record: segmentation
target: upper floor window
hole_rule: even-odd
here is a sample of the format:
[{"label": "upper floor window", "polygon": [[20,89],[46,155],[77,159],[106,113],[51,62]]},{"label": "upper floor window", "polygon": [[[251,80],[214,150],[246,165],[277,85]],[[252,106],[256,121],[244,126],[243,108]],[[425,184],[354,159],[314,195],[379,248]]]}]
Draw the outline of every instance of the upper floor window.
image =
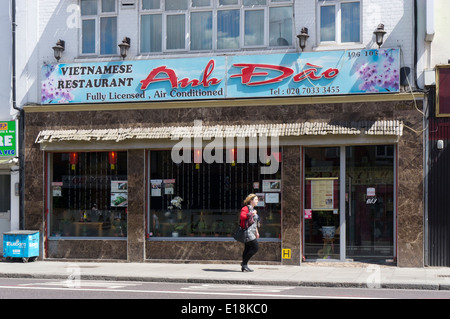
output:
[{"label": "upper floor window", "polygon": [[292,0],[141,0],[140,7],[140,53],[154,53],[184,51],[207,51],[236,50],[246,48],[289,47],[294,46],[293,7]]},{"label": "upper floor window", "polygon": [[318,14],[320,43],[357,43],[361,42],[361,6],[360,1],[336,0],[318,0]]},{"label": "upper floor window", "polygon": [[113,55],[117,54],[118,43],[117,38],[117,5],[116,0],[80,0],[81,20],[81,54]]}]

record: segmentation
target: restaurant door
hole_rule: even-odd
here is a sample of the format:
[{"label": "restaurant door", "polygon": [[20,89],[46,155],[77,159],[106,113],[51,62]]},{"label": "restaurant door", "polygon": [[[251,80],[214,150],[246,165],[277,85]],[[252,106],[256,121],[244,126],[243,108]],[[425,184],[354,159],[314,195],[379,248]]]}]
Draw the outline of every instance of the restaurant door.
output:
[{"label": "restaurant door", "polygon": [[394,145],[381,145],[379,146],[369,146],[347,147],[346,156],[346,230],[346,258],[360,259],[385,258],[393,258],[394,252]]},{"label": "restaurant door", "polygon": [[394,145],[381,145],[379,146],[317,147],[304,149],[304,170],[305,174],[304,185],[303,252],[306,260],[344,260],[348,258],[355,259],[390,258],[394,257],[394,206]]}]

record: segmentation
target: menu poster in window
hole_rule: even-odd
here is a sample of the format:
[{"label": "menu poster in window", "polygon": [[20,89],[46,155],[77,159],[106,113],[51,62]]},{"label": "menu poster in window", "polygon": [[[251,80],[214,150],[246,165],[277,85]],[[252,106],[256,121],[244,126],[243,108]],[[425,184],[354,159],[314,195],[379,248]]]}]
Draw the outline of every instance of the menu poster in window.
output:
[{"label": "menu poster in window", "polygon": [[126,193],[128,190],[128,182],[126,181],[111,181],[111,193]]},{"label": "menu poster in window", "polygon": [[281,180],[263,180],[262,184],[262,188],[263,192],[280,192],[281,190]]},{"label": "menu poster in window", "polygon": [[316,179],[311,181],[311,208],[316,210],[319,209],[334,209],[334,179]]},{"label": "menu poster in window", "polygon": [[63,182],[52,182],[52,193],[53,197],[62,197],[62,190]]},{"label": "menu poster in window", "polygon": [[127,207],[128,205],[128,194],[126,193],[111,193],[111,207]]},{"label": "menu poster in window", "polygon": [[263,193],[256,193],[256,194],[258,197],[258,204],[255,206],[260,207],[264,207],[265,205],[265,194]]},{"label": "menu poster in window", "polygon": [[111,207],[127,207],[128,205],[128,182],[126,181],[111,181]]},{"label": "menu poster in window", "polygon": [[304,219],[312,219],[312,209],[305,209],[304,212]]},{"label": "menu poster in window", "polygon": [[164,194],[167,195],[173,195],[174,193],[175,179],[166,179],[163,181],[164,187]]},{"label": "menu poster in window", "polygon": [[151,196],[156,197],[161,197],[162,193],[161,195],[162,180],[151,180]]},{"label": "menu poster in window", "polygon": [[266,193],[265,199],[266,203],[271,204],[275,204],[279,203],[279,193]]}]

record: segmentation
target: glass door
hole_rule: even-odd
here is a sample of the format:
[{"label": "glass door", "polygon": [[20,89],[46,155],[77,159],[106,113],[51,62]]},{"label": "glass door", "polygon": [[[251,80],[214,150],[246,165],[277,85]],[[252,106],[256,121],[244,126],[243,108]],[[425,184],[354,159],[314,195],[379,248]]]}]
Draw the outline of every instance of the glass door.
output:
[{"label": "glass door", "polygon": [[332,147],[330,148],[305,148],[305,180],[304,239],[304,255],[306,259],[340,259],[340,214],[339,216],[340,194],[339,180],[340,172],[340,147]]},{"label": "glass door", "polygon": [[346,206],[347,210],[346,217],[346,257],[355,259],[376,258],[392,258],[394,254],[394,145],[383,145],[379,146],[362,146],[346,147]]},{"label": "glass door", "polygon": [[305,258],[310,260],[329,259],[387,259],[395,256],[395,220],[394,145],[372,145],[366,146],[332,147],[318,147],[304,148],[304,171],[303,252]]}]

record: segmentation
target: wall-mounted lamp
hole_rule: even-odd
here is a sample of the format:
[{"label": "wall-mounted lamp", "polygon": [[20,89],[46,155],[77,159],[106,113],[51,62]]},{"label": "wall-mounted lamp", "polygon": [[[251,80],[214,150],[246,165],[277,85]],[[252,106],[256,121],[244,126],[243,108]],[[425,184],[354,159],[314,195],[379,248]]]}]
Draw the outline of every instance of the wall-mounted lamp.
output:
[{"label": "wall-mounted lamp", "polygon": [[299,45],[302,50],[303,52],[306,46],[306,42],[309,37],[308,32],[308,28],[304,27],[301,29],[301,33],[296,37],[299,39]]},{"label": "wall-mounted lamp", "polygon": [[62,53],[65,49],[65,41],[64,41],[60,39],[56,44],[56,45],[52,47],[54,51],[54,55],[55,59],[59,62],[60,58],[61,60]]},{"label": "wall-mounted lamp", "polygon": [[130,48],[130,44],[131,40],[129,37],[125,37],[122,42],[118,45],[120,49],[120,54],[124,60],[126,56],[127,56],[129,48]]},{"label": "wall-mounted lamp", "polygon": [[383,39],[385,34],[387,33],[384,29],[384,24],[379,24],[377,28],[374,32],[376,38],[376,42],[379,47],[380,48],[383,43]]}]

